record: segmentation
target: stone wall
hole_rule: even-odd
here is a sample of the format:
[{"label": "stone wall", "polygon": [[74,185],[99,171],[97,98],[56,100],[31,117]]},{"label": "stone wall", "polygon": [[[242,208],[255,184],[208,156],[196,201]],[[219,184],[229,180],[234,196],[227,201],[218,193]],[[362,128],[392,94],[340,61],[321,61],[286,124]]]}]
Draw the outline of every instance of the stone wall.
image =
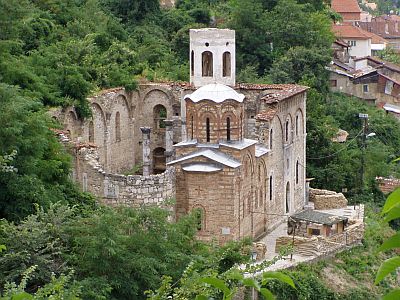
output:
[{"label": "stone wall", "polygon": [[[361,220],[347,227],[344,232],[327,237],[317,236],[309,237],[302,237],[294,236],[294,253],[305,256],[314,256],[327,255],[339,250],[344,247],[359,243],[362,241],[364,234],[364,223]],[[275,248],[275,252],[278,253],[282,247],[286,247],[288,245],[292,245],[293,237],[291,236],[285,236],[277,238]]]},{"label": "stone wall", "polygon": [[91,192],[98,197],[101,203],[114,206],[117,205],[124,205],[133,207],[145,204],[160,204],[165,200],[175,197],[175,170],[169,167],[165,172],[161,174],[145,176],[139,175],[126,175],[107,173],[103,168],[99,161],[99,157],[97,149],[93,147],[82,147],[76,150],[75,170],[74,174],[75,180],[81,183],[83,190]]},{"label": "stone wall", "polygon": [[347,206],[347,200],[342,193],[337,193],[333,191],[317,189],[314,189],[310,188],[309,193],[309,201],[310,201],[314,203],[314,209],[319,210],[325,210],[330,209],[343,208]]}]

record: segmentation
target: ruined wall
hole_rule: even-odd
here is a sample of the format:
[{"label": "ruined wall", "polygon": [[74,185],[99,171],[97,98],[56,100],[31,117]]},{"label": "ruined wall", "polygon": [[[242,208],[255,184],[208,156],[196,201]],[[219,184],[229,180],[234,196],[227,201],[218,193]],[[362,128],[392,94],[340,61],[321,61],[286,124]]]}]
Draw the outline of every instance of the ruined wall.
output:
[{"label": "ruined wall", "polygon": [[[309,237],[302,237],[294,236],[294,254],[305,256],[313,256],[328,255],[343,248],[343,247],[353,245],[361,242],[363,238],[364,234],[364,223],[360,221],[347,227],[345,231],[341,233],[328,237],[316,236],[308,238]],[[291,236],[284,236],[276,239],[275,253],[279,253],[280,249],[289,245],[292,245],[293,237]]]},{"label": "ruined wall", "polygon": [[315,189],[310,188],[309,193],[309,201],[313,202],[314,204],[314,208],[317,210],[324,210],[331,209],[342,208],[346,207],[348,202],[347,200],[342,193],[338,193],[331,191],[327,190]]},{"label": "ruined wall", "polygon": [[76,181],[80,182],[84,191],[89,191],[98,197],[101,203],[109,205],[124,205],[133,207],[145,204],[160,204],[165,200],[175,197],[175,170],[170,168],[162,174],[145,176],[137,175],[129,175],[113,174],[105,171],[99,161],[99,156],[96,148],[88,147],[84,147],[76,150],[74,176]]}]

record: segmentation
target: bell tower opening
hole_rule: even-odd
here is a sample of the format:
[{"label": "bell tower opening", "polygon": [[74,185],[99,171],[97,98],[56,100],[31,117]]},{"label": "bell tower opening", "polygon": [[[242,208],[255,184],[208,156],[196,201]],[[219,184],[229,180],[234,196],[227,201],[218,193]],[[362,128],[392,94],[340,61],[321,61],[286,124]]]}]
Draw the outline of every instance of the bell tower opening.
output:
[{"label": "bell tower opening", "polygon": [[197,88],[210,84],[218,83],[230,86],[235,86],[235,70],[236,66],[235,57],[235,31],[228,29],[206,28],[200,29],[190,29],[190,49],[188,55],[190,63],[190,83],[194,85]]}]

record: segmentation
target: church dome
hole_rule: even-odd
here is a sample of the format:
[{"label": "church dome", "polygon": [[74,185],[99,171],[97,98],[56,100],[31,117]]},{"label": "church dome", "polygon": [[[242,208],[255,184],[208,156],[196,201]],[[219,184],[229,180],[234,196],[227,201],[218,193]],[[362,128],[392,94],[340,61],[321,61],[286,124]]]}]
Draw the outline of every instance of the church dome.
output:
[{"label": "church dome", "polygon": [[242,103],[245,97],[243,94],[240,94],[230,87],[222,84],[214,83],[216,84],[209,84],[201,87],[191,94],[186,95],[184,98],[185,100],[188,99],[192,100],[194,102],[198,102],[202,100],[210,100],[217,103],[221,103],[226,100],[230,99]]}]

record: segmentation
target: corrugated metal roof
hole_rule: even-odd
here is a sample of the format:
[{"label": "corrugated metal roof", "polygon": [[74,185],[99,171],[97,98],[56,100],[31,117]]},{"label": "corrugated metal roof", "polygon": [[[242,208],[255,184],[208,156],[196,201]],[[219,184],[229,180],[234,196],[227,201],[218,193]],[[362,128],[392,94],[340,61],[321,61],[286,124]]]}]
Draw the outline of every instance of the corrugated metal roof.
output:
[{"label": "corrugated metal roof", "polygon": [[271,151],[271,150],[264,146],[265,145],[257,144],[256,146],[255,155],[257,158],[262,156],[266,154]]},{"label": "corrugated metal roof", "polygon": [[236,141],[222,141],[219,143],[221,146],[225,146],[231,148],[237,149],[238,150],[242,150],[248,147],[257,143],[257,141],[249,139],[242,139],[244,140]]}]

